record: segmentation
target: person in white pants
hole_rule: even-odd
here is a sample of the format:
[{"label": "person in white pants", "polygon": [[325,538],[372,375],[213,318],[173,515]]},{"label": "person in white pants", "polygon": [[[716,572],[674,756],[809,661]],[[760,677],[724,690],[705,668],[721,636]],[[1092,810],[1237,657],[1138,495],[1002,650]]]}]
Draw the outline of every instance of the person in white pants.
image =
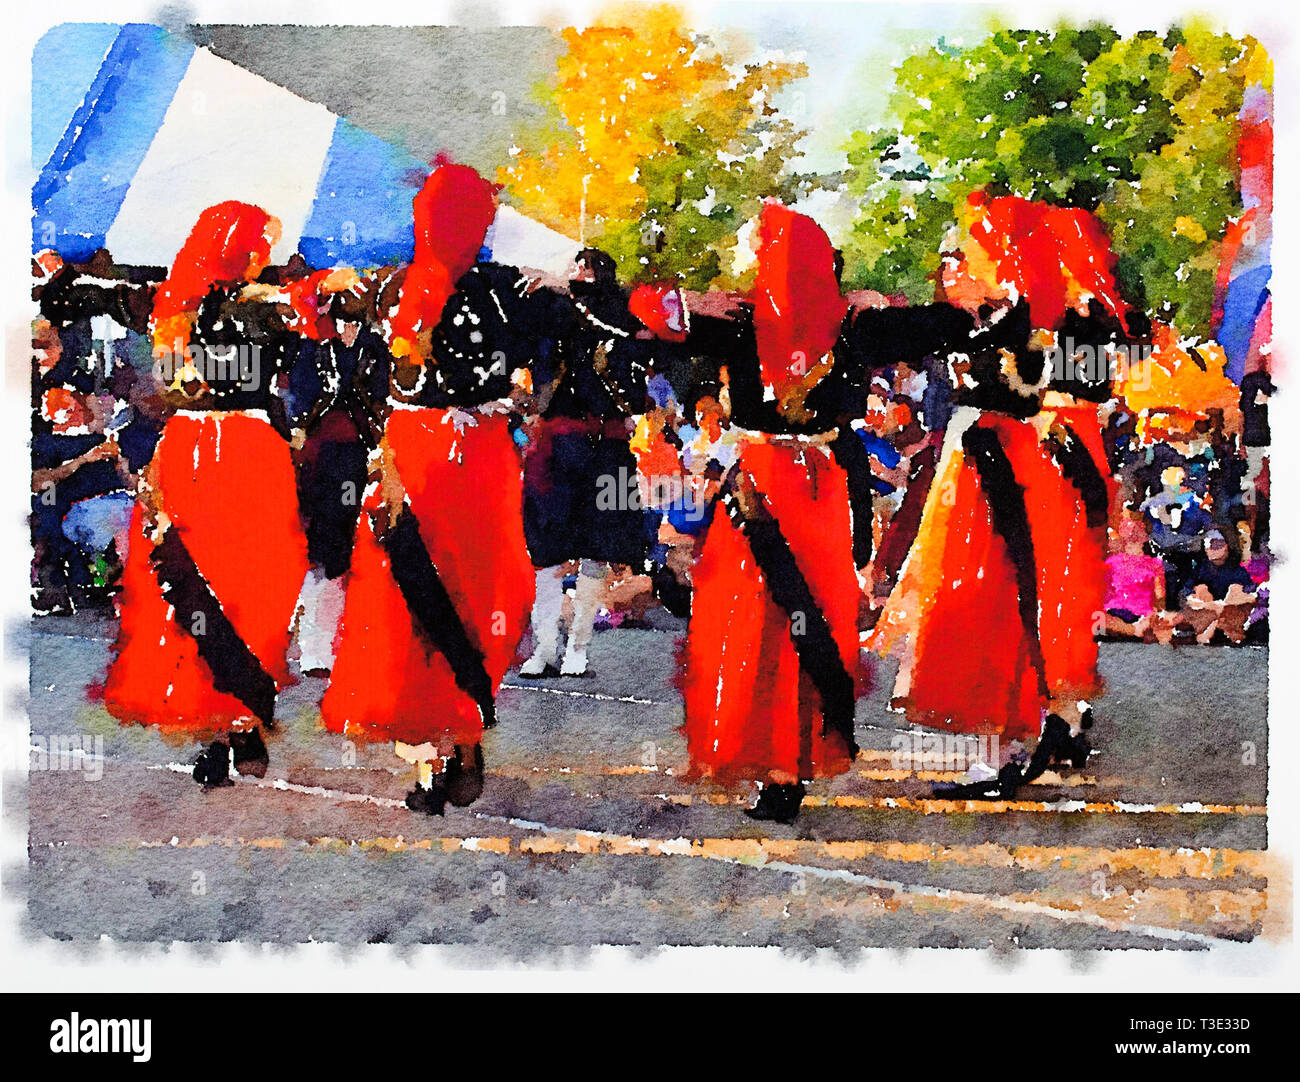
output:
[{"label": "person in white pants", "polygon": [[[588,675],[588,651],[610,563],[641,567],[645,558],[644,515],[637,497],[637,462],[628,442],[646,402],[647,363],[655,347],[652,335],[632,313],[616,278],[613,258],[595,249],[585,249],[576,256],[566,288],[552,293],[547,325],[554,329],[556,346],[534,364],[538,406],[524,463],[524,530],[536,577],[536,598],[532,614],[535,649],[519,672],[526,678]],[[559,664],[559,637],[565,573],[577,561],[578,571],[572,618],[563,663]]]},{"label": "person in white pants", "polygon": [[600,561],[581,559],[579,565],[572,615],[562,664],[559,663],[559,637],[564,595],[565,564],[536,569],[536,596],[531,619],[535,646],[532,654],[520,669],[521,675],[534,678],[551,675],[588,676],[588,648],[592,638],[606,574],[606,565]]},{"label": "person in white pants", "polygon": [[344,577],[328,578],[320,567],[311,567],[303,583],[297,611],[297,632],[300,655],[299,668],[305,676],[326,676],[333,667],[335,639],[343,611],[346,590]]}]

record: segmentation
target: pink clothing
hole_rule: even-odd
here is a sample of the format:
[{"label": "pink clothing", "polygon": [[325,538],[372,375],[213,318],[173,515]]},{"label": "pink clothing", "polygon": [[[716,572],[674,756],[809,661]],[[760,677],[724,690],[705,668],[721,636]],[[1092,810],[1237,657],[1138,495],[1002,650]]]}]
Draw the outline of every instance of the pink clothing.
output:
[{"label": "pink clothing", "polygon": [[1117,553],[1106,558],[1107,580],[1107,591],[1105,607],[1108,611],[1125,610],[1139,617],[1148,616],[1156,610],[1156,585],[1164,580],[1165,570],[1162,561],[1155,557],[1130,553]]}]

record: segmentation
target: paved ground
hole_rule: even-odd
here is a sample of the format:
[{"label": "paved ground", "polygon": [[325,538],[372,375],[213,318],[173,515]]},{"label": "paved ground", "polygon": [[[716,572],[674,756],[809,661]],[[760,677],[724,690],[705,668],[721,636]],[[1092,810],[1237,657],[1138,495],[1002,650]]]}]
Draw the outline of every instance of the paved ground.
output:
[{"label": "paved ground", "polygon": [[33,627],[30,713],[34,743],[58,734],[103,736],[102,776],[66,769],[32,771],[27,794],[30,816],[29,919],[39,932],[58,939],[428,942],[483,945],[512,957],[589,944],[777,944],[798,951],[819,947],[928,946],[1204,949],[1216,942],[1277,935],[1285,903],[1268,904],[1285,877],[1267,847],[1267,650],[1103,644],[1107,685],[1087,771],[1043,778],[1014,803],[980,805],[933,800],[928,782],[948,772],[900,768],[894,757],[902,721],[885,709],[891,674],[882,666],[877,690],[858,705],[860,759],[851,775],[813,786],[807,807],[793,827],[754,824],[740,813],[747,795],[685,783],[680,703],[671,683],[676,628],[600,632],[591,651],[597,678],[521,686],[513,676],[500,696],[500,724],[484,741],[491,777],[476,805],[434,819],[412,814],[400,803],[413,777],[387,746],[354,748],[315,725],[322,680],[306,680],[283,694],[268,778],[205,794],[183,771],[198,746],[167,744],[153,730],[119,728],[86,689],[103,678],[113,626],[101,621],[45,617]]}]

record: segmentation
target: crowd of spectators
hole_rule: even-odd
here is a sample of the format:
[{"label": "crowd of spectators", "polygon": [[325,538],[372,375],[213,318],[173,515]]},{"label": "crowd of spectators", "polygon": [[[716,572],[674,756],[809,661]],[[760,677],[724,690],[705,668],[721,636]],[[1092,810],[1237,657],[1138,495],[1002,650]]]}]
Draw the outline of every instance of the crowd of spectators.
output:
[{"label": "crowd of spectators", "polygon": [[1118,491],[1110,531],[1105,632],[1113,636],[1167,642],[1257,642],[1266,640],[1269,563],[1269,479],[1267,401],[1274,387],[1263,371],[1248,374],[1242,381],[1239,419],[1213,408],[1203,417],[1177,412],[1144,421],[1162,423],[1160,438],[1141,438],[1139,419],[1116,403],[1107,426],[1107,448]]},{"label": "crowd of spectators", "polygon": [[129,268],[116,266],[104,250],[82,266],[66,263],[53,251],[45,251],[33,260],[34,296],[40,315],[33,323],[32,404],[32,479],[33,605],[37,613],[64,613],[108,604],[119,577],[138,473],[150,459],[165,417],[151,376],[152,352],[146,326],[151,304],[150,284],[162,279],[163,268]]},{"label": "crowd of spectators", "polygon": [[[34,296],[41,313],[33,325],[32,414],[32,585],[35,611],[54,614],[110,604],[124,555],[136,476],[151,456],[165,416],[153,377],[147,324],[153,286],[165,273],[163,268],[117,266],[106,251],[75,267],[47,250],[33,260]],[[1103,407],[1105,442],[1116,492],[1109,530],[1107,607],[1094,628],[1099,635],[1167,642],[1261,642],[1268,634],[1268,400],[1275,388],[1261,370],[1242,379],[1240,411],[1139,416],[1118,399]],[[688,610],[691,568],[721,481],[735,458],[738,435],[730,426],[726,369],[702,382],[680,371],[650,373],[646,406],[631,439],[638,472],[615,497],[638,500],[646,521],[644,566],[612,567],[601,619],[610,624],[637,624],[657,602],[682,615]],[[942,360],[935,358],[922,365],[899,364],[874,376],[865,412],[853,425],[869,456],[872,475],[872,562],[861,570],[864,622],[869,624],[893,586],[916,529],[953,405]],[[266,273],[286,277],[302,271],[290,265]]]}]

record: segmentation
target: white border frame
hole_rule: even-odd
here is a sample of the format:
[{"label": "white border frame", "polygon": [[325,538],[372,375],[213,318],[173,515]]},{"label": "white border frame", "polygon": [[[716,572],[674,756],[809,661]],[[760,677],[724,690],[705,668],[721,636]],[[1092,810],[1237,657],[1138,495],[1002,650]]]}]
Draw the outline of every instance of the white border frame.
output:
[{"label": "white border frame", "polygon": [[[775,948],[663,948],[653,953],[613,947],[557,952],[547,962],[524,965],[450,947],[77,944],[30,939],[25,927],[26,799],[22,775],[6,774],[0,787],[5,815],[0,830],[0,989],[25,991],[294,990],[423,990],[434,967],[456,969],[456,990],[498,990],[506,970],[513,990],[746,990],[772,986],[760,978],[783,975],[782,987],[809,990],[930,991],[934,990],[1249,991],[1297,989],[1294,908],[1289,942],[1225,943],[1207,952],[1162,951],[1018,952],[876,949],[850,964],[832,950],[807,961]],[[1197,11],[1235,34],[1252,33],[1267,45],[1275,64],[1275,190],[1283,194],[1275,206],[1273,367],[1281,392],[1274,401],[1272,455],[1274,566],[1270,616],[1269,848],[1295,866],[1298,786],[1289,773],[1300,760],[1300,730],[1285,681],[1298,650],[1296,553],[1300,552],[1300,525],[1292,479],[1300,462],[1300,396],[1291,361],[1298,316],[1290,304],[1298,270],[1278,259],[1300,235],[1294,114],[1300,75],[1285,6],[1239,0],[1192,5],[1095,0],[1081,12],[1057,3],[984,6],[999,22],[1048,27],[1062,21],[1104,21],[1124,32],[1165,25]],[[0,402],[0,445],[7,468],[0,473],[5,512],[0,518],[0,614],[3,618],[0,763],[25,761],[27,658],[19,630],[29,618],[27,536],[30,283],[30,59],[33,46],[47,28],[65,22],[156,22],[163,13],[152,3],[70,0],[53,8],[26,4],[12,12],[4,38],[5,199],[0,228],[0,296],[3,300],[5,394]],[[374,0],[364,11],[367,24],[576,24],[605,5],[594,3],[414,3]],[[169,14],[187,22],[340,24],[359,21],[355,4],[318,0],[305,20],[300,6],[280,0],[201,1]],[[683,3],[699,23],[725,23],[728,3]],[[1295,904],[1288,883],[1269,889],[1273,905]],[[845,18],[871,18],[871,3],[845,3]]]}]

